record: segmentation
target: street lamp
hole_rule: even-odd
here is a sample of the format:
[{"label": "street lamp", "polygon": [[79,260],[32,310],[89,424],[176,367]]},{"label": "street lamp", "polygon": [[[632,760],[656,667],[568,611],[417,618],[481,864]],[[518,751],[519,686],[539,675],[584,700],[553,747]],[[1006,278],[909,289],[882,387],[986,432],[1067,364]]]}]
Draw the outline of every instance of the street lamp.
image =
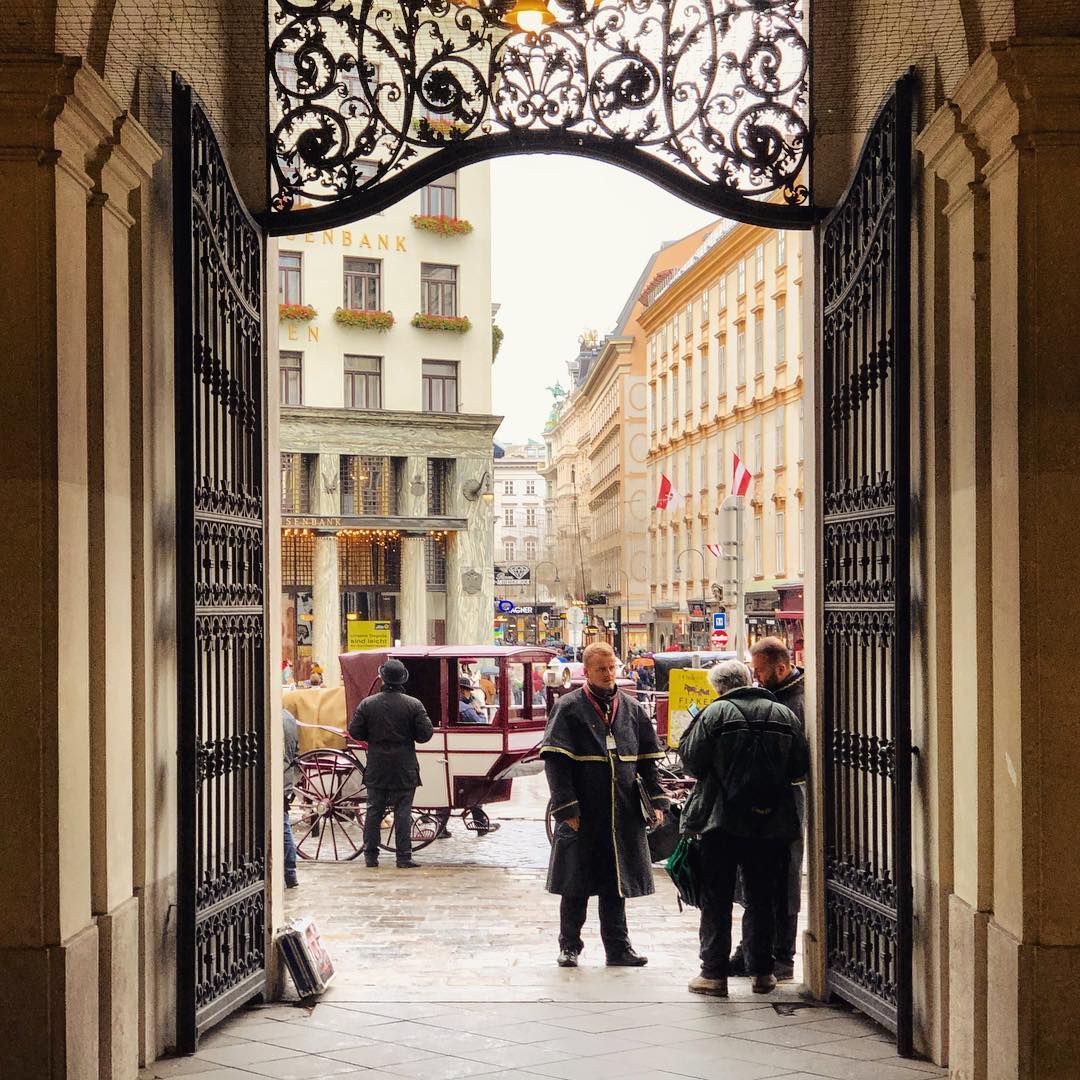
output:
[{"label": "street lamp", "polygon": [[462,494],[465,499],[473,502],[480,498],[487,503],[491,503],[494,499],[491,472],[486,469],[479,479],[465,482],[462,486]]},{"label": "street lamp", "polygon": [[[679,552],[675,560],[675,571],[676,577],[681,577],[680,561],[683,554],[694,552],[701,558],[702,564],[702,583],[707,579],[706,559],[704,553],[700,548],[694,547],[689,547]],[[703,596],[703,612],[707,622],[708,616],[708,609],[707,598]],[[687,599],[688,613],[690,612],[691,599],[688,593]],[[693,638],[691,638],[691,644],[693,644]]]},{"label": "street lamp", "polygon": [[543,566],[551,566],[555,571],[555,576],[552,584],[557,586],[560,582],[557,565],[549,560],[544,560],[535,564],[532,569],[534,590],[534,623],[536,630],[535,636],[537,640],[534,644],[539,644],[539,623],[538,600],[538,570]]}]

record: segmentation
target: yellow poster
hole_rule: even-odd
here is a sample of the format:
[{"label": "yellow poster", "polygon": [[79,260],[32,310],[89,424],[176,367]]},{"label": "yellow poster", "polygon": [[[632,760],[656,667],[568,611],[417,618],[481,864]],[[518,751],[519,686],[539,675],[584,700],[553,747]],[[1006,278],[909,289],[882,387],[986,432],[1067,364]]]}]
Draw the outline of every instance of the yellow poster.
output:
[{"label": "yellow poster", "polygon": [[682,734],[691,721],[690,708],[695,703],[700,711],[714,700],[716,695],[709,683],[706,669],[675,669],[669,673],[669,696],[668,747],[677,747]]},{"label": "yellow poster", "polygon": [[384,648],[388,648],[392,646],[391,631],[391,622],[384,621],[348,620],[347,625],[347,648],[349,652]]}]

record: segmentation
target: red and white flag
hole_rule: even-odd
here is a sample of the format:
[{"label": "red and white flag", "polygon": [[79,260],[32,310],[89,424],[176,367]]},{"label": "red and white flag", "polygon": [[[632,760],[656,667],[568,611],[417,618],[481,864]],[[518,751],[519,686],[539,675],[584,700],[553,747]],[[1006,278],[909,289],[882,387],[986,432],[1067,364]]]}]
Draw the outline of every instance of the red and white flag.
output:
[{"label": "red and white flag", "polygon": [[749,489],[752,478],[752,474],[743,463],[737,454],[733,454],[733,477],[731,494],[735,496],[744,496]]},{"label": "red and white flag", "polygon": [[660,487],[656,503],[656,508],[676,510],[683,500],[683,496],[675,490],[669,478],[662,473]]},{"label": "red and white flag", "polygon": [[718,559],[723,558],[723,545],[710,543],[705,545],[706,550],[714,557]]}]

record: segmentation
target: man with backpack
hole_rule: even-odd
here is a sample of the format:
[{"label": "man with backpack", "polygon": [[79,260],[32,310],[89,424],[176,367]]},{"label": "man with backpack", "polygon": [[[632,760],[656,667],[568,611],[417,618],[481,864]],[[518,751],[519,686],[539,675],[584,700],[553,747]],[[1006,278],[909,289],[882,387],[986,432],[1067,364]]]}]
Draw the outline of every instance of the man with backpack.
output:
[{"label": "man with backpack", "polygon": [[751,674],[744,663],[731,659],[709,669],[709,681],[718,696],[692,723],[680,739],[679,752],[687,772],[698,780],[682,814],[682,831],[700,836],[700,865],[705,895],[700,919],[701,973],[689,982],[690,992],[726,997],[731,943],[732,908],[737,871],[742,871],[748,920],[745,948],[754,993],[769,993],[774,987],[775,892],[787,873],[790,843],[801,831],[791,784],[805,776],[809,766],[809,748],[799,720],[767,688],[751,686]]}]

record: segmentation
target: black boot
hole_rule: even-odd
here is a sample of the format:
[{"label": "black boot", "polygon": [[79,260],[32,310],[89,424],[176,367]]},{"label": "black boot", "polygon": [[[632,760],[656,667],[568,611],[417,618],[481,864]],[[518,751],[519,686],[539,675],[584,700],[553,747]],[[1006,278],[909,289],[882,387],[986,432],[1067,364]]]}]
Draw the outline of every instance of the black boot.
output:
[{"label": "black boot", "polygon": [[632,947],[628,947],[620,953],[613,955],[609,955],[606,960],[607,966],[626,967],[640,967],[645,966],[648,962],[648,958],[635,952]]}]

